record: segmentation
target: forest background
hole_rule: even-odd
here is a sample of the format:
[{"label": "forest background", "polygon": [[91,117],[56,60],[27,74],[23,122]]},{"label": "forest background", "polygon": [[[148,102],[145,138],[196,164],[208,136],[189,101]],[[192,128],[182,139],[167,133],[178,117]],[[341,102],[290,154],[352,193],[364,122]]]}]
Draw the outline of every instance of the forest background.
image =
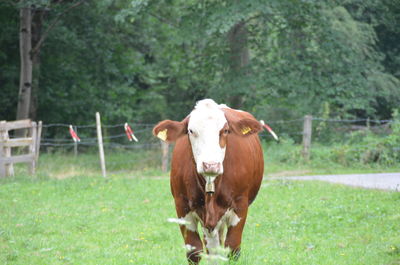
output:
[{"label": "forest background", "polygon": [[299,0],[279,1],[165,0],[156,1],[140,0],[114,0],[88,1],[64,0],[36,0],[24,1],[2,0],[0,6],[0,120],[14,120],[17,116],[18,102],[24,101],[20,86],[20,59],[19,36],[22,10],[29,10],[32,27],[32,49],[29,54],[32,61],[32,79],[30,95],[24,104],[29,106],[28,117],[46,123],[66,123],[79,124],[92,123],[94,112],[101,111],[105,123],[111,123],[132,120],[138,122],[153,123],[165,118],[181,120],[190,111],[195,101],[207,97],[235,108],[241,108],[267,120],[281,120],[299,118],[306,114],[335,118],[356,118],[391,119],[400,99],[400,0],[348,0],[326,1]]}]

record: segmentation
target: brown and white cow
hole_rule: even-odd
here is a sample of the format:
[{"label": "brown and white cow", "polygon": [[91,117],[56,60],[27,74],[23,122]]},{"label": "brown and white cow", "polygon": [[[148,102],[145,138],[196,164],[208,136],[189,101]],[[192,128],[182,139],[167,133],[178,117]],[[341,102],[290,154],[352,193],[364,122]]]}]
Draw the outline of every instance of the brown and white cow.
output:
[{"label": "brown and white cow", "polygon": [[[198,223],[200,223],[203,230],[205,247],[210,254],[215,253],[217,247],[223,245],[231,250],[231,256],[237,257],[239,253],[242,235],[249,205],[253,202],[259,190],[264,171],[263,153],[257,133],[262,129],[261,125],[250,113],[232,109],[224,105],[219,105],[210,99],[205,99],[198,102],[192,112],[183,121],[164,120],[154,127],[153,134],[165,141],[176,142],[173,153],[170,177],[171,190],[174,198],[177,214],[184,224],[179,226],[186,245],[190,246],[187,256],[189,262],[198,264],[203,248],[203,244],[198,232]],[[227,226],[226,237],[224,231]]]}]

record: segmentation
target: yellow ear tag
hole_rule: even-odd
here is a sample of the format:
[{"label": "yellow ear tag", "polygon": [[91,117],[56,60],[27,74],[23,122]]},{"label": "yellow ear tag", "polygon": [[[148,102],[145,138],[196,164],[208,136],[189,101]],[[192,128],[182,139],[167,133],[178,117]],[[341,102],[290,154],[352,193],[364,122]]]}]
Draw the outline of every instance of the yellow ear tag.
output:
[{"label": "yellow ear tag", "polygon": [[164,141],[166,141],[167,137],[167,129],[163,129],[165,130],[159,131],[159,134],[158,132],[157,137]]},{"label": "yellow ear tag", "polygon": [[246,127],[242,128],[242,134],[244,135],[250,132],[251,130],[251,128],[249,127]]}]

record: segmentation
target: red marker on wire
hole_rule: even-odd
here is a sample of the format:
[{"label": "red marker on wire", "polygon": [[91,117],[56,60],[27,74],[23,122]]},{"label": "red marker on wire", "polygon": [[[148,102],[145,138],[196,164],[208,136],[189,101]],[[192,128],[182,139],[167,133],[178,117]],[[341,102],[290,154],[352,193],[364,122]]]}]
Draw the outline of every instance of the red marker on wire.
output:
[{"label": "red marker on wire", "polygon": [[72,125],[69,126],[69,131],[72,138],[73,138],[74,142],[79,142],[81,141],[77,134],[76,133],[73,129]]},{"label": "red marker on wire", "polygon": [[265,129],[266,127],[266,129],[273,137],[276,141],[279,141],[279,138],[278,137],[272,129],[266,124],[265,123],[263,120],[260,120],[260,122]]},{"label": "red marker on wire", "polygon": [[125,123],[124,127],[125,129],[126,134],[130,142],[131,140],[132,142],[132,139],[136,141],[137,143],[138,141],[138,140],[135,136],[132,130],[128,124],[129,123]]}]

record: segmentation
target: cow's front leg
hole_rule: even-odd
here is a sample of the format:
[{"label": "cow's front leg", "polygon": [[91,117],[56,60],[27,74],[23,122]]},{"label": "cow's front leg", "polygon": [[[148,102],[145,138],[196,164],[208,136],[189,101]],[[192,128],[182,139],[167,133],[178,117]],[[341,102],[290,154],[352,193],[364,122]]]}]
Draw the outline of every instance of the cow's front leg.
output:
[{"label": "cow's front leg", "polygon": [[187,252],[187,259],[190,265],[191,264],[198,264],[201,258],[200,255],[203,249],[202,242],[199,235],[197,231],[192,231],[187,227],[184,225],[180,225],[181,232],[183,237],[184,237],[184,241],[186,246]]},{"label": "cow's front leg", "polygon": [[248,204],[247,203],[243,203],[234,211],[236,216],[231,217],[232,219],[230,220],[232,220],[230,224],[228,224],[228,229],[225,241],[225,247],[230,247],[228,248],[232,251],[230,253],[230,257],[235,260],[239,259],[240,253],[240,248],[242,236],[242,234],[246,220],[248,208]]},{"label": "cow's front leg", "polygon": [[193,211],[189,212],[186,210],[190,208],[182,200],[175,200],[177,214],[179,218],[185,221],[185,224],[180,225],[180,229],[185,242],[185,246],[187,250],[187,257],[189,264],[198,264],[201,258],[200,254],[203,250],[203,246],[202,242],[198,233],[198,219],[197,214]]}]

